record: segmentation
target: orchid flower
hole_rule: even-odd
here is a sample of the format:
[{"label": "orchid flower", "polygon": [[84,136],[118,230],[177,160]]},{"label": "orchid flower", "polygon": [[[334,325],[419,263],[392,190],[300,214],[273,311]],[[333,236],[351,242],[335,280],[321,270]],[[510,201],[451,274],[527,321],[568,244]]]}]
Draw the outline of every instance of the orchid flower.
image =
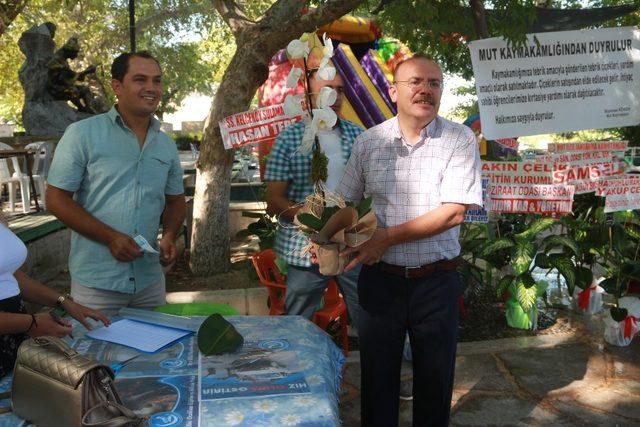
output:
[{"label": "orchid flower", "polygon": [[336,70],[329,62],[329,58],[324,57],[321,61],[318,69],[316,73],[316,80],[324,80],[328,81],[334,79],[336,74]]},{"label": "orchid flower", "polygon": [[323,46],[324,44],[323,51],[323,58],[330,58],[333,56],[333,52],[334,50],[332,41],[324,32],[323,37]]},{"label": "orchid flower", "polygon": [[320,109],[331,107],[335,103],[337,99],[337,92],[333,88],[325,86],[321,88],[317,96],[316,101],[316,106]]},{"label": "orchid flower", "polygon": [[303,114],[302,105],[301,107],[302,95],[290,95],[292,94],[286,96],[284,102],[283,109],[286,116],[295,117]]},{"label": "orchid flower", "polygon": [[307,41],[302,41],[297,39],[293,39],[288,45],[286,50],[289,58],[294,59],[306,58],[310,52],[309,45]]},{"label": "orchid flower", "polygon": [[303,73],[302,69],[296,67],[292,67],[288,76],[286,80],[286,82],[285,86],[288,88],[296,88],[298,85],[299,80]]},{"label": "orchid flower", "polygon": [[330,108],[320,108],[316,109],[313,109],[313,118],[310,127],[314,128],[317,130],[329,130],[333,128],[337,122],[337,116],[335,112]]}]

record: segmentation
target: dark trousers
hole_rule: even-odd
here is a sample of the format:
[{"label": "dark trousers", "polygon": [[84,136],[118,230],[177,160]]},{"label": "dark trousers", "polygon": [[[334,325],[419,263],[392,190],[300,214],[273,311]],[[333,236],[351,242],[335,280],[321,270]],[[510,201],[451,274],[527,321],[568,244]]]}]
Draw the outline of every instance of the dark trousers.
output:
[{"label": "dark trousers", "polygon": [[362,309],[358,326],[361,364],[361,414],[362,426],[392,427],[398,425],[400,375],[404,340],[408,330],[413,356],[413,426],[447,426],[449,419],[455,366],[458,320],[458,300],[461,293],[460,278],[455,270],[438,272],[425,278],[407,279],[381,271],[375,265],[362,267],[358,285],[358,293]]}]

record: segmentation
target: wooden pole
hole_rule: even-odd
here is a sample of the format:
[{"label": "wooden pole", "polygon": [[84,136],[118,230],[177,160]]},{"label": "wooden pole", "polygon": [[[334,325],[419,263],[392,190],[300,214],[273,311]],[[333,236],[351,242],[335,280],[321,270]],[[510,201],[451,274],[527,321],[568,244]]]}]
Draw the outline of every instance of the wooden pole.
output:
[{"label": "wooden pole", "polygon": [[130,45],[130,49],[131,53],[136,52],[136,46],[135,23],[135,0],[129,0],[129,25]]}]

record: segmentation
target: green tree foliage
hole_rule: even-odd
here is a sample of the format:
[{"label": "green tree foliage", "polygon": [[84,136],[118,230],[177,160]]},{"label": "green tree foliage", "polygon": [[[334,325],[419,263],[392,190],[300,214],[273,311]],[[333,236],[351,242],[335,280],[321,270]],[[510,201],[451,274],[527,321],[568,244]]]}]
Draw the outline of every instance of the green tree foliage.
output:
[{"label": "green tree foliage", "polygon": [[[378,16],[384,31],[407,43],[412,50],[430,54],[443,65],[444,70],[451,73],[459,74],[468,79],[472,77],[470,58],[466,42],[477,38],[469,3],[455,0],[443,0],[435,2],[404,0],[395,0],[386,6]],[[492,6],[497,13],[487,23],[492,36],[502,35],[516,42],[523,40],[524,34],[522,30],[530,24],[534,15],[534,3],[530,0],[523,1],[513,0],[500,0],[492,2]]]},{"label": "green tree foliage", "polygon": [[[129,50],[128,15],[127,0],[67,0],[63,2],[44,0],[31,0],[0,39],[0,67],[3,71],[0,76],[0,117],[21,124],[21,113],[24,97],[18,78],[18,71],[24,59],[17,44],[22,32],[35,25],[50,21],[57,25],[55,40],[57,46],[61,46],[72,35],[78,36],[81,44],[80,57],[71,64],[73,69],[80,70],[90,64],[101,64],[96,73],[106,89],[110,92],[110,64],[118,53]],[[206,47],[202,41],[210,35],[209,30],[216,32],[216,18],[220,27],[222,22],[214,12],[208,0],[137,0],[136,5],[137,29],[137,49],[150,51],[157,56],[162,65],[165,93],[159,110],[160,114],[174,111],[184,97],[192,92],[211,93],[215,76],[214,69],[202,52]]]}]

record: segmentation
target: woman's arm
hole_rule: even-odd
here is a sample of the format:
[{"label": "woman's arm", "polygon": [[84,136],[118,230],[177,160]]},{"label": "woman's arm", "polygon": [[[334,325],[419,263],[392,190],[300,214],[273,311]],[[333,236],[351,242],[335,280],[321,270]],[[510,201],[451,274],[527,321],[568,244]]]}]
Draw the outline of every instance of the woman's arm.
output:
[{"label": "woman's arm", "polygon": [[[30,302],[47,306],[55,306],[60,295],[55,291],[49,288],[20,270],[13,273],[19,285],[24,300]],[[63,301],[62,308],[69,314],[90,330],[91,326],[85,317],[89,317],[102,322],[106,326],[110,325],[110,320],[101,312],[79,304],[68,298]]]},{"label": "woman's arm", "polygon": [[32,337],[36,337],[45,335],[50,336],[63,337],[71,333],[72,329],[70,322],[63,319],[64,324],[60,324],[53,319],[49,313],[41,313],[34,315],[18,313],[10,313],[0,312],[0,335],[5,334],[13,334],[26,333]]}]

